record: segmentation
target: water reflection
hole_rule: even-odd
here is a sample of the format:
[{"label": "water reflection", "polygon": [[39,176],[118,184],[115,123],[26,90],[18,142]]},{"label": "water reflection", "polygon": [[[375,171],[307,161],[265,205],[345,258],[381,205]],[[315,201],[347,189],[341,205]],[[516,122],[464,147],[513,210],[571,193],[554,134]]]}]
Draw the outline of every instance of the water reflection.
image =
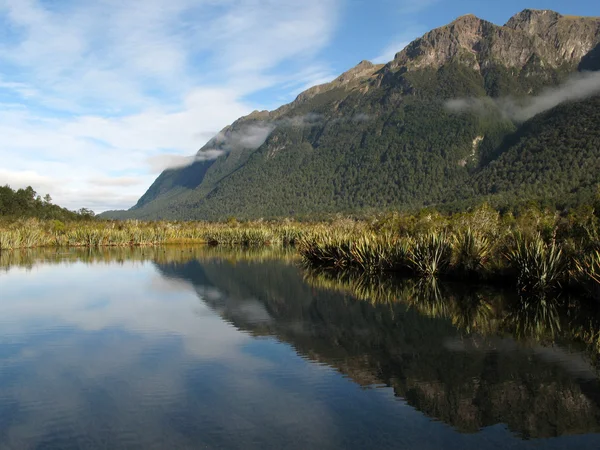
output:
[{"label": "water reflection", "polygon": [[587,349],[589,358],[596,359],[600,348],[600,311],[597,305],[580,298],[542,296],[520,297],[511,290],[502,290],[493,286],[441,283],[435,279],[396,279],[355,275],[351,273],[334,273],[308,269],[305,273],[305,282],[316,287],[347,293],[370,303],[401,303],[429,317],[447,319],[460,331],[465,334],[476,333],[483,336],[506,335],[524,341],[530,340],[547,345],[564,341]]},{"label": "water reflection", "polygon": [[232,324],[255,335],[275,335],[280,340],[288,342],[303,356],[330,365],[363,386],[382,385],[392,386],[396,395],[430,416],[443,421],[464,432],[476,432],[482,428],[502,423],[524,438],[538,438],[600,431],[600,389],[594,349],[596,345],[598,318],[582,308],[559,311],[558,303],[544,299],[525,301],[490,288],[441,285],[435,280],[376,280],[344,274],[305,273],[303,284],[295,267],[247,264],[242,270],[223,264],[202,264],[202,272],[190,269],[190,264],[156,265],[166,277],[188,279],[202,297],[209,278],[219,289],[221,295],[207,299],[207,303]]},{"label": "water reflection", "polygon": [[0,255],[0,293],[0,447],[13,448],[415,448],[530,448],[525,438],[562,438],[531,442],[535,448],[598,448],[600,421],[600,393],[596,360],[598,336],[597,315],[590,310],[569,308],[569,301],[525,304],[497,290],[411,281],[378,280],[302,272],[293,253],[276,254],[267,250],[240,251],[229,249],[173,248],[27,252]]}]

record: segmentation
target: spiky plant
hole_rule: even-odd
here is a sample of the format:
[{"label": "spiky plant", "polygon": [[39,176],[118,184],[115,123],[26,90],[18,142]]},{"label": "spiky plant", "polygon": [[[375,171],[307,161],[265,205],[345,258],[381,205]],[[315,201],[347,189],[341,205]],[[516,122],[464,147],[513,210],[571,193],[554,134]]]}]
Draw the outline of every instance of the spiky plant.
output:
[{"label": "spiky plant", "polygon": [[469,227],[464,231],[460,232],[454,236],[453,242],[454,258],[454,269],[461,274],[469,276],[480,276],[484,270],[490,256],[492,246],[489,239],[474,231]]},{"label": "spiky plant", "polygon": [[394,240],[393,245],[389,250],[390,255],[389,257],[391,266],[390,269],[397,272],[402,272],[410,270],[410,262],[411,252],[414,245],[414,239],[410,237],[402,237]]},{"label": "spiky plant", "polygon": [[446,232],[432,232],[428,234],[420,236],[414,241],[410,251],[408,260],[410,268],[418,275],[424,277],[434,277],[444,272],[449,265],[452,253],[450,241]]},{"label": "spiky plant", "polygon": [[583,278],[598,284],[600,286],[600,251],[597,250],[592,253],[584,256],[581,260],[575,260],[575,267],[577,275]]},{"label": "spiky plant", "polygon": [[298,250],[302,257],[305,264],[309,266],[318,266],[333,269],[343,269],[351,267],[353,258],[351,254],[351,241],[348,239],[343,239],[336,236],[326,235],[318,235],[308,238],[302,238],[297,245]]},{"label": "spiky plant", "polygon": [[4,230],[0,231],[0,251],[4,251],[11,250],[14,248],[14,232],[7,230]]},{"label": "spiky plant", "polygon": [[295,227],[289,226],[284,226],[277,230],[276,230],[281,242],[284,246],[292,246],[296,245],[303,236],[304,232],[300,229]]},{"label": "spiky plant", "polygon": [[395,240],[391,234],[385,234],[381,236],[371,235],[365,235],[350,243],[349,248],[352,260],[351,265],[362,271],[369,273],[373,273],[388,270],[392,267],[392,249],[394,248]]},{"label": "spiky plant", "polygon": [[576,259],[574,262],[574,278],[581,282],[586,289],[594,296],[600,298],[600,251],[596,250],[590,254],[585,255],[580,259]]},{"label": "spiky plant", "polygon": [[562,251],[556,243],[546,244],[540,234],[529,237],[517,232],[513,237],[512,247],[506,252],[505,256],[516,275],[518,288],[523,292],[540,293],[560,287],[566,276],[566,266]]}]

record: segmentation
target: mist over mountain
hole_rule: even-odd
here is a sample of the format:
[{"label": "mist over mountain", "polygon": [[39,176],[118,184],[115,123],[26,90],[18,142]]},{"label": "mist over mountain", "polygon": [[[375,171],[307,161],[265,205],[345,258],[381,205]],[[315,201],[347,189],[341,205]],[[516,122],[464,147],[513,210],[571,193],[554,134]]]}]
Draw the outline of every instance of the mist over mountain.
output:
[{"label": "mist over mountain", "polygon": [[310,216],[340,212],[350,213],[435,206],[461,208],[484,200],[501,207],[524,199],[541,200],[561,206],[584,202],[593,195],[600,180],[600,52],[600,18],[564,16],[554,11],[525,9],[500,26],[468,14],[413,41],[387,64],[377,65],[363,61],[331,82],[301,92],[296,100],[273,111],[256,111],[226,127],[190,158],[190,164],[165,170],[130,211],[104,213],[105,217],[156,219],[205,219]]}]

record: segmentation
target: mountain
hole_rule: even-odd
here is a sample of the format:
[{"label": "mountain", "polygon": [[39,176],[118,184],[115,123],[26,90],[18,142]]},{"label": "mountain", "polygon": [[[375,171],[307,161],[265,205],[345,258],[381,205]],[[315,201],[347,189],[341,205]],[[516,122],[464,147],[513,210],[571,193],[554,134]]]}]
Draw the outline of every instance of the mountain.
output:
[{"label": "mountain", "polygon": [[126,212],[108,212],[107,217],[190,219],[220,219],[230,216],[241,218],[324,215],[329,213],[418,208],[433,205],[455,208],[485,200],[502,206],[526,196],[565,204],[589,197],[600,180],[599,162],[600,152],[599,101],[600,73],[587,73],[600,69],[600,18],[564,16],[553,11],[523,10],[502,27],[468,14],[415,40],[385,65],[375,65],[365,60],[330,83],[315,86],[300,94],[293,102],[274,111],[256,111],[232,123],[199,150],[191,167],[165,170],[133,208]]}]

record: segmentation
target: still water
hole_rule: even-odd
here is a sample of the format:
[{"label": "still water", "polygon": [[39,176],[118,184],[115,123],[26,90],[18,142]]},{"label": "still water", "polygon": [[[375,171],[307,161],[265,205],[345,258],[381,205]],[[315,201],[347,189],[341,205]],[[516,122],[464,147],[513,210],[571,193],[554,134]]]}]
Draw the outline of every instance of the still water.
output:
[{"label": "still water", "polygon": [[439,286],[372,286],[362,281],[325,278],[304,272],[293,255],[206,248],[170,248],[140,250],[31,252],[0,255],[0,449],[183,449],[187,448],[298,449],[600,449],[600,403],[597,318],[588,312],[566,313],[537,304],[524,311],[508,307],[503,294],[484,290],[458,290]]}]

